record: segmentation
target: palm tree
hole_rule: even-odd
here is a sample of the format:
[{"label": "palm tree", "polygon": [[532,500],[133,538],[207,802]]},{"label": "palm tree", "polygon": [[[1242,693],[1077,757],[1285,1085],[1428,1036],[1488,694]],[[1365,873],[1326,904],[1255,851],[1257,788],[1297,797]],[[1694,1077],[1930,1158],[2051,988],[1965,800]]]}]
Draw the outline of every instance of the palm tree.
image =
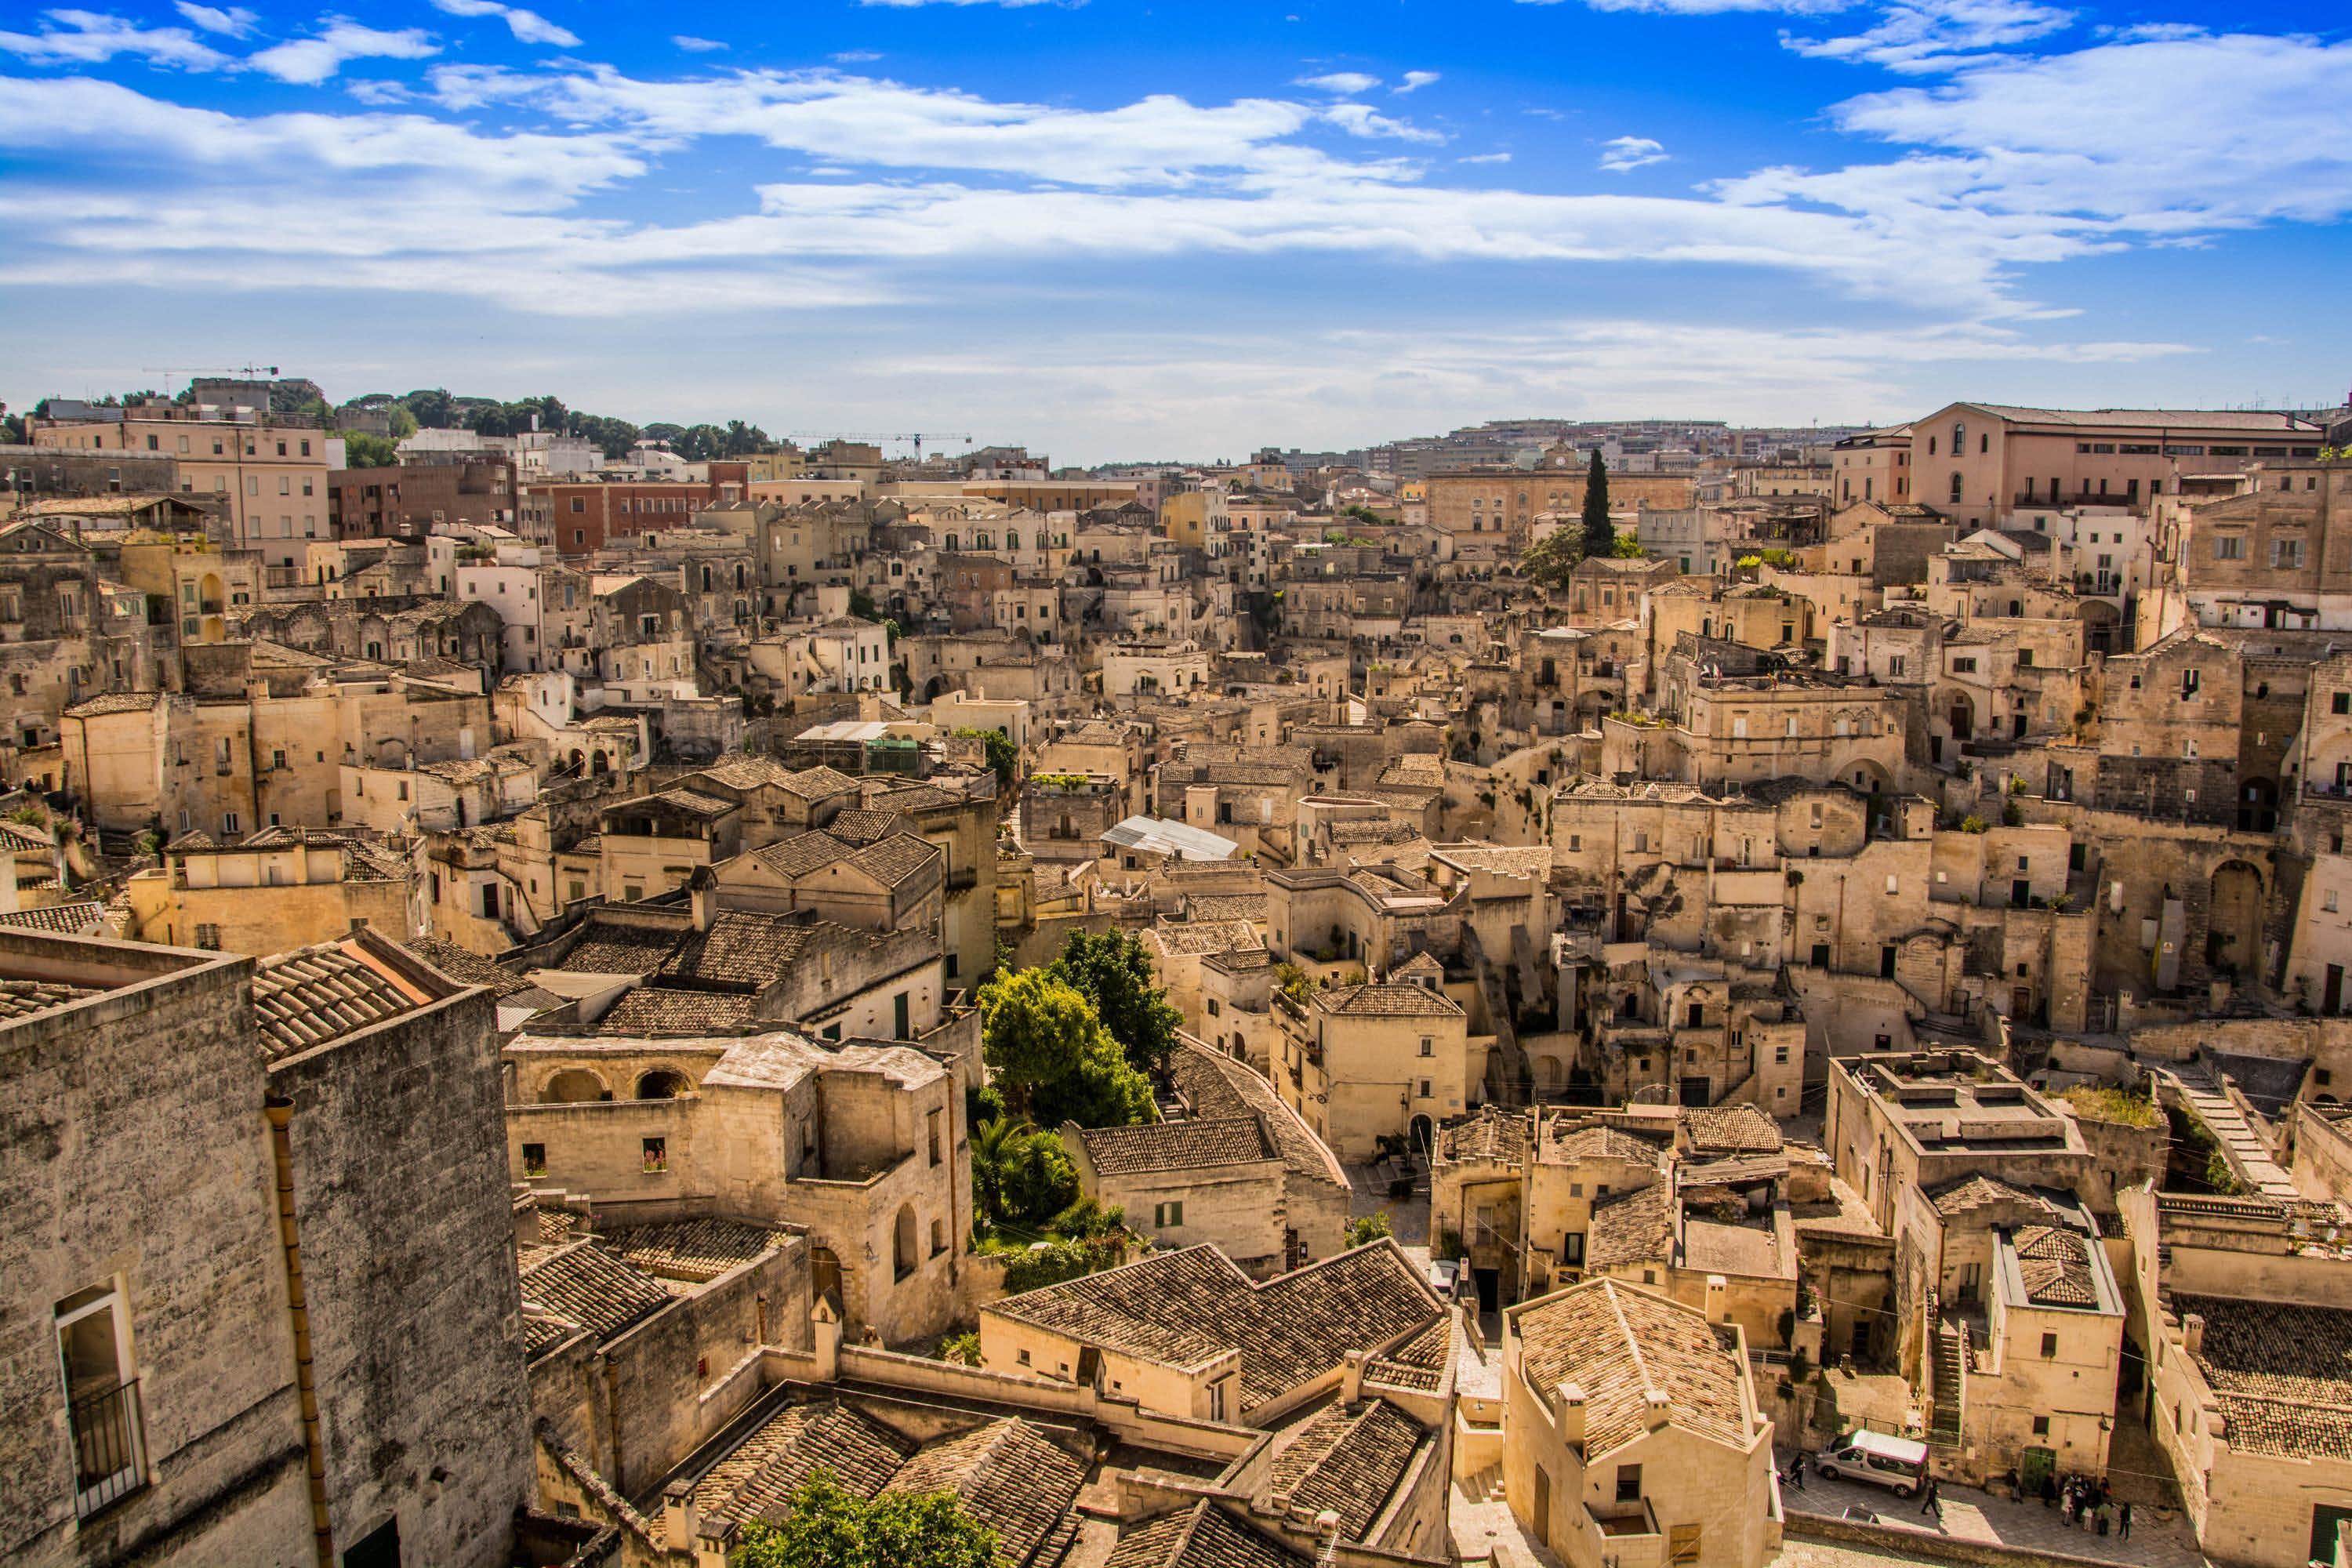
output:
[{"label": "palm tree", "polygon": [[970,1157],[975,1205],[980,1214],[992,1224],[1002,1222],[1003,1185],[1016,1160],[1024,1151],[1031,1126],[1006,1114],[976,1127],[971,1140]]}]

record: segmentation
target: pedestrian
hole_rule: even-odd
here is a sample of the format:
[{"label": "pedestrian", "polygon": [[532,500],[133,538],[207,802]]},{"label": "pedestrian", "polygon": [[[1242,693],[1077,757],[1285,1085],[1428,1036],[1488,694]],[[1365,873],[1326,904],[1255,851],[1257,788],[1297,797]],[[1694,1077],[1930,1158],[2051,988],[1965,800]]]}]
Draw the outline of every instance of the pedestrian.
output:
[{"label": "pedestrian", "polygon": [[1922,1489],[1922,1503],[1920,1510],[1921,1515],[1933,1515],[1940,1521],[1940,1504],[1938,1486],[1936,1479],[1930,1475],[1926,1480]]},{"label": "pedestrian", "polygon": [[2131,1532],[2132,1518],[2132,1508],[2127,1500],[2119,1503],[2117,1514],[2119,1542],[2128,1540]]}]

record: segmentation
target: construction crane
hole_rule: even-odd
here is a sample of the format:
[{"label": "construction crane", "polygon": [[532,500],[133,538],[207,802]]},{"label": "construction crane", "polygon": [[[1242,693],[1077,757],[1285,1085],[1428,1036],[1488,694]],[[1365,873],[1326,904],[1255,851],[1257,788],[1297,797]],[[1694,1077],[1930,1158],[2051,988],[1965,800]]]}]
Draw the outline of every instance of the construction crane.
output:
[{"label": "construction crane", "polygon": [[925,439],[960,441],[968,445],[975,438],[971,435],[938,432],[883,433],[833,431],[800,431],[786,433],[793,439],[822,440],[839,439],[875,442],[910,442],[916,461],[920,462]]}]

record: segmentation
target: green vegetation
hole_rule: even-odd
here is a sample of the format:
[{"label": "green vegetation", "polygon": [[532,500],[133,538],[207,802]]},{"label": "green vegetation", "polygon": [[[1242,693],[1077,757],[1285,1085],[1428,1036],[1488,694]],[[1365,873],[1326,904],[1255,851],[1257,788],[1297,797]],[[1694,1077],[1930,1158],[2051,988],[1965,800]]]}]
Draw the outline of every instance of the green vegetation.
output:
[{"label": "green vegetation", "polygon": [[1520,555],[1519,568],[1523,576],[1552,588],[1564,588],[1569,585],[1574,568],[1583,556],[1581,534],[1561,527],[1539,540]]},{"label": "green vegetation", "polygon": [[976,1331],[965,1331],[943,1337],[936,1348],[933,1358],[948,1363],[968,1366],[981,1365],[980,1340]]},{"label": "green vegetation", "polygon": [[1647,552],[1634,537],[1629,536],[1620,536],[1615,539],[1612,552],[1614,557],[1622,559],[1647,559]]},{"label": "green vegetation", "polygon": [[2152,1100],[2113,1088],[2078,1085],[2060,1092],[2057,1098],[2066,1102],[2084,1119],[2141,1128],[2152,1128],[2163,1123],[2162,1112]]},{"label": "green vegetation", "polygon": [[1388,1212],[1381,1211],[1352,1219],[1347,1224],[1344,1245],[1351,1249],[1394,1235]]},{"label": "green vegetation", "polygon": [[971,1159],[975,1208],[991,1226],[1010,1223],[1026,1228],[1042,1227],[1079,1198],[1076,1173],[1059,1137],[1004,1114],[974,1128],[971,1141]]},{"label": "green vegetation", "polygon": [[1092,933],[1074,930],[1066,939],[1063,952],[1048,968],[1048,973],[1076,989],[1092,1005],[1101,1023],[1123,1050],[1129,1064],[1138,1070],[1164,1079],[1182,1022],[1181,1013],[1167,1001],[1164,990],[1155,984],[1150,958],[1138,936],[1116,932]]},{"label": "green vegetation", "polygon": [[978,740],[982,743],[986,763],[997,775],[1000,791],[1010,789],[1018,768],[1019,752],[1006,733],[1000,730],[968,727],[951,729],[950,733],[959,738]]},{"label": "green vegetation", "polygon": [[1276,962],[1273,968],[1276,984],[1282,994],[1303,1006],[1309,1001],[1313,988],[1311,981],[1302,967],[1290,960]]},{"label": "green vegetation", "polygon": [[1983,835],[1989,831],[1990,825],[1986,819],[1974,814],[1969,814],[1962,818],[1958,826],[1959,832],[1973,835]]},{"label": "green vegetation", "polygon": [[347,468],[357,468],[389,467],[396,464],[398,459],[396,441],[389,438],[356,431],[340,432],[345,444]]},{"label": "green vegetation", "polygon": [[780,1523],[752,1519],[742,1526],[742,1544],[730,1560],[731,1568],[994,1568],[998,1543],[996,1531],[966,1514],[953,1494],[885,1491],[869,1500],[842,1486],[830,1470],[820,1468],[791,1496],[789,1511]]},{"label": "green vegetation", "polygon": [[1153,1121],[1157,1116],[1150,1080],[1131,1065],[1123,1047],[1105,1026],[1088,996],[1045,968],[1032,968],[992,979],[979,994],[983,1020],[983,1058],[1010,1113],[1048,1127],[1068,1120],[1087,1127],[1123,1126]]},{"label": "green vegetation", "polygon": [[1589,466],[1581,514],[1583,552],[1587,556],[1608,557],[1614,554],[1617,542],[1615,531],[1610,514],[1608,472],[1601,452],[1595,448]]}]

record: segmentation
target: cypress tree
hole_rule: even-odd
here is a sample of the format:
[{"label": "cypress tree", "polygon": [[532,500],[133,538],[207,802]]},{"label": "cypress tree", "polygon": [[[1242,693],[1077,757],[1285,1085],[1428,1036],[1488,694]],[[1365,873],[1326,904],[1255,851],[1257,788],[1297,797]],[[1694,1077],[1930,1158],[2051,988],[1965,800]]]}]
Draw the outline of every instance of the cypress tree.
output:
[{"label": "cypress tree", "polygon": [[1600,450],[1596,448],[1591,455],[1581,513],[1584,554],[1588,557],[1610,557],[1614,552],[1616,536],[1610,515],[1607,471]]}]

